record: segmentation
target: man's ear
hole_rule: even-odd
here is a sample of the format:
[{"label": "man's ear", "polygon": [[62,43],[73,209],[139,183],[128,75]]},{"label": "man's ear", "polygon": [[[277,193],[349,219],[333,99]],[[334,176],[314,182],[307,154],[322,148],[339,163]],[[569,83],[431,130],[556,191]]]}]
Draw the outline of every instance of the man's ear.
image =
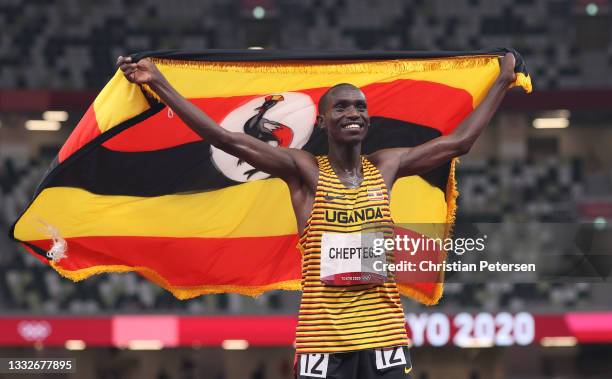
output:
[{"label": "man's ear", "polygon": [[316,118],[316,125],[322,129],[324,129],[325,128],[323,120],[323,116],[321,115],[317,115]]}]

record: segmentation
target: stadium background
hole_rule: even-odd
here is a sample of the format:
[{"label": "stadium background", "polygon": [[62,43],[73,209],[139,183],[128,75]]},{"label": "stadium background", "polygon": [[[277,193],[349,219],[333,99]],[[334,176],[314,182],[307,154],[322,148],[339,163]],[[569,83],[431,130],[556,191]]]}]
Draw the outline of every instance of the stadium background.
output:
[{"label": "stadium background", "polygon": [[[460,198],[458,222],[589,222],[606,231],[612,218],[612,19],[612,4],[606,0],[459,0],[455,1],[395,0],[176,0],[50,1],[4,0],[0,1],[0,275],[0,357],[77,357],[78,372],[69,378],[175,378],[254,379],[290,378],[293,353],[291,344],[299,293],[273,292],[255,299],[233,295],[213,295],[182,302],[134,274],[104,275],[76,284],[64,279],[7,239],[8,228],[21,212],[54,155],[100,89],[113,74],[116,56],[137,51],[173,48],[278,48],[416,50],[466,50],[511,45],[523,54],[534,83],[534,94],[510,93],[492,123],[458,168]],[[413,340],[414,377],[420,379],[453,378],[612,378],[612,302],[609,266],[603,266],[592,281],[553,283],[448,283],[441,304],[427,308],[404,298]],[[494,320],[497,329],[508,322],[515,329],[509,341],[497,332],[493,346],[458,346],[457,325],[466,318],[478,326]],[[536,231],[530,235],[508,235],[508,239],[522,238],[533,255],[547,247]]]}]

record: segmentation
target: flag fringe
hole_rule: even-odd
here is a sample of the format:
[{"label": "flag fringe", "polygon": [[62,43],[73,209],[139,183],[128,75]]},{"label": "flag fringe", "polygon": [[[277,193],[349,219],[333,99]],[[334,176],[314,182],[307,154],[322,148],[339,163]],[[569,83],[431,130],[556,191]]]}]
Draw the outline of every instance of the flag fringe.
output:
[{"label": "flag fringe", "polygon": [[141,84],[140,86],[143,92],[147,97],[156,101],[159,103],[164,103],[156,92],[147,84]]},{"label": "flag fringe", "polygon": [[[459,193],[457,187],[457,183],[455,173],[456,166],[459,162],[459,158],[455,158],[451,161],[445,195],[447,204],[447,212],[444,235],[444,238],[451,238],[456,217],[457,204],[457,200]],[[411,298],[425,305],[436,305],[442,297],[444,286],[444,271],[441,271],[438,280],[434,285],[433,293],[427,293],[418,289],[405,284],[398,283],[398,288],[401,294]],[[443,262],[447,257],[447,252],[443,250]]]},{"label": "flag fringe", "polygon": [[528,73],[527,75],[521,72],[517,72],[519,73],[516,73],[516,80],[511,85],[511,87],[519,87],[523,88],[526,93],[531,93],[533,89],[530,75]]},{"label": "flag fringe", "polygon": [[459,158],[452,158],[449,171],[449,176],[447,182],[445,195],[447,204],[447,212],[445,228],[445,238],[449,238],[453,236],[452,235],[454,224],[456,219],[457,201],[459,194],[457,187],[456,172],[456,167],[459,162]]},{"label": "flag fringe", "polygon": [[235,293],[252,297],[256,297],[267,291],[276,290],[292,290],[296,291],[301,289],[301,281],[298,279],[279,282],[256,286],[217,285],[189,286],[175,286],[171,284],[154,270],[148,267],[140,266],[110,265],[103,265],[74,270],[70,270],[63,268],[57,263],[50,261],[50,265],[62,276],[75,282],[81,281],[94,275],[108,273],[118,273],[137,272],[173,294],[178,299],[185,300],[197,297],[201,295],[223,293]]},{"label": "flag fringe", "polygon": [[[162,72],[164,66],[198,70],[205,70],[209,72],[224,72],[262,74],[301,74],[314,75],[337,74],[365,74],[380,73],[392,76],[401,74],[434,71],[442,71],[468,69],[482,67],[492,64],[498,65],[499,55],[484,55],[482,56],[463,56],[440,58],[402,60],[402,59],[374,61],[356,61],[350,62],[328,61],[303,61],[299,62],[287,61],[261,62],[221,62],[199,61],[188,61],[158,58],[148,58],[158,65]],[[515,82],[510,87],[521,87],[528,93],[532,92],[532,85],[530,76],[518,71]],[[148,84],[141,84],[144,93],[158,102],[163,102]]]},{"label": "flag fringe", "polygon": [[444,71],[477,68],[492,64],[498,65],[498,55],[483,55],[481,56],[463,56],[440,58],[416,59],[399,59],[372,61],[275,61],[240,62],[187,61],[159,58],[149,58],[155,63],[161,66],[159,70],[163,70],[163,66],[179,67],[185,69],[191,69],[204,70],[212,72],[223,72],[265,74],[311,74],[315,75],[334,74],[370,74],[374,73],[389,74],[403,74],[409,72]]},{"label": "flag fringe", "polygon": [[[412,298],[422,304],[429,306],[436,305],[441,297],[443,288],[443,283],[435,283],[434,294],[429,294],[408,285],[404,283],[398,283],[397,286],[399,291],[401,295]],[[410,283],[413,285],[419,283]]]}]

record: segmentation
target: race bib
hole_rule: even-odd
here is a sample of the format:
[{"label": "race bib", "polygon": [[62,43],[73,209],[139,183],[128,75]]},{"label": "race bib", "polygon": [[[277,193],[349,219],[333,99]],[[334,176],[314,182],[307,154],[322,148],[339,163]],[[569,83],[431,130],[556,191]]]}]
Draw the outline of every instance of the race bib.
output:
[{"label": "race bib", "polygon": [[310,353],[306,354],[299,354],[299,373],[300,377],[327,378],[328,369],[329,361],[329,353]]},{"label": "race bib", "polygon": [[381,370],[400,365],[406,365],[406,358],[403,347],[399,346],[397,347],[378,349],[375,350],[376,362],[376,366],[377,370]]},{"label": "race bib", "polygon": [[374,239],[383,239],[384,235],[381,231],[374,233],[323,233],[321,243],[321,261],[320,280],[326,284],[342,286],[361,284],[380,284],[385,282],[387,275],[383,268],[386,261],[386,254],[375,249]]}]

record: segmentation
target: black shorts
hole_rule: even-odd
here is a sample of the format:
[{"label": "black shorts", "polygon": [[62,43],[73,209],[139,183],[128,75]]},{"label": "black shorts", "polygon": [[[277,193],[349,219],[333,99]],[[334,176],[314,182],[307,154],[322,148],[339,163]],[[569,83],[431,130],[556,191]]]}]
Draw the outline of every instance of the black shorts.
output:
[{"label": "black shorts", "polygon": [[408,346],[400,346],[381,349],[370,349],[341,353],[319,353],[297,354],[296,359],[296,378],[303,379],[323,378],[330,379],[368,379],[381,378],[390,379],[411,378],[412,368]]}]

